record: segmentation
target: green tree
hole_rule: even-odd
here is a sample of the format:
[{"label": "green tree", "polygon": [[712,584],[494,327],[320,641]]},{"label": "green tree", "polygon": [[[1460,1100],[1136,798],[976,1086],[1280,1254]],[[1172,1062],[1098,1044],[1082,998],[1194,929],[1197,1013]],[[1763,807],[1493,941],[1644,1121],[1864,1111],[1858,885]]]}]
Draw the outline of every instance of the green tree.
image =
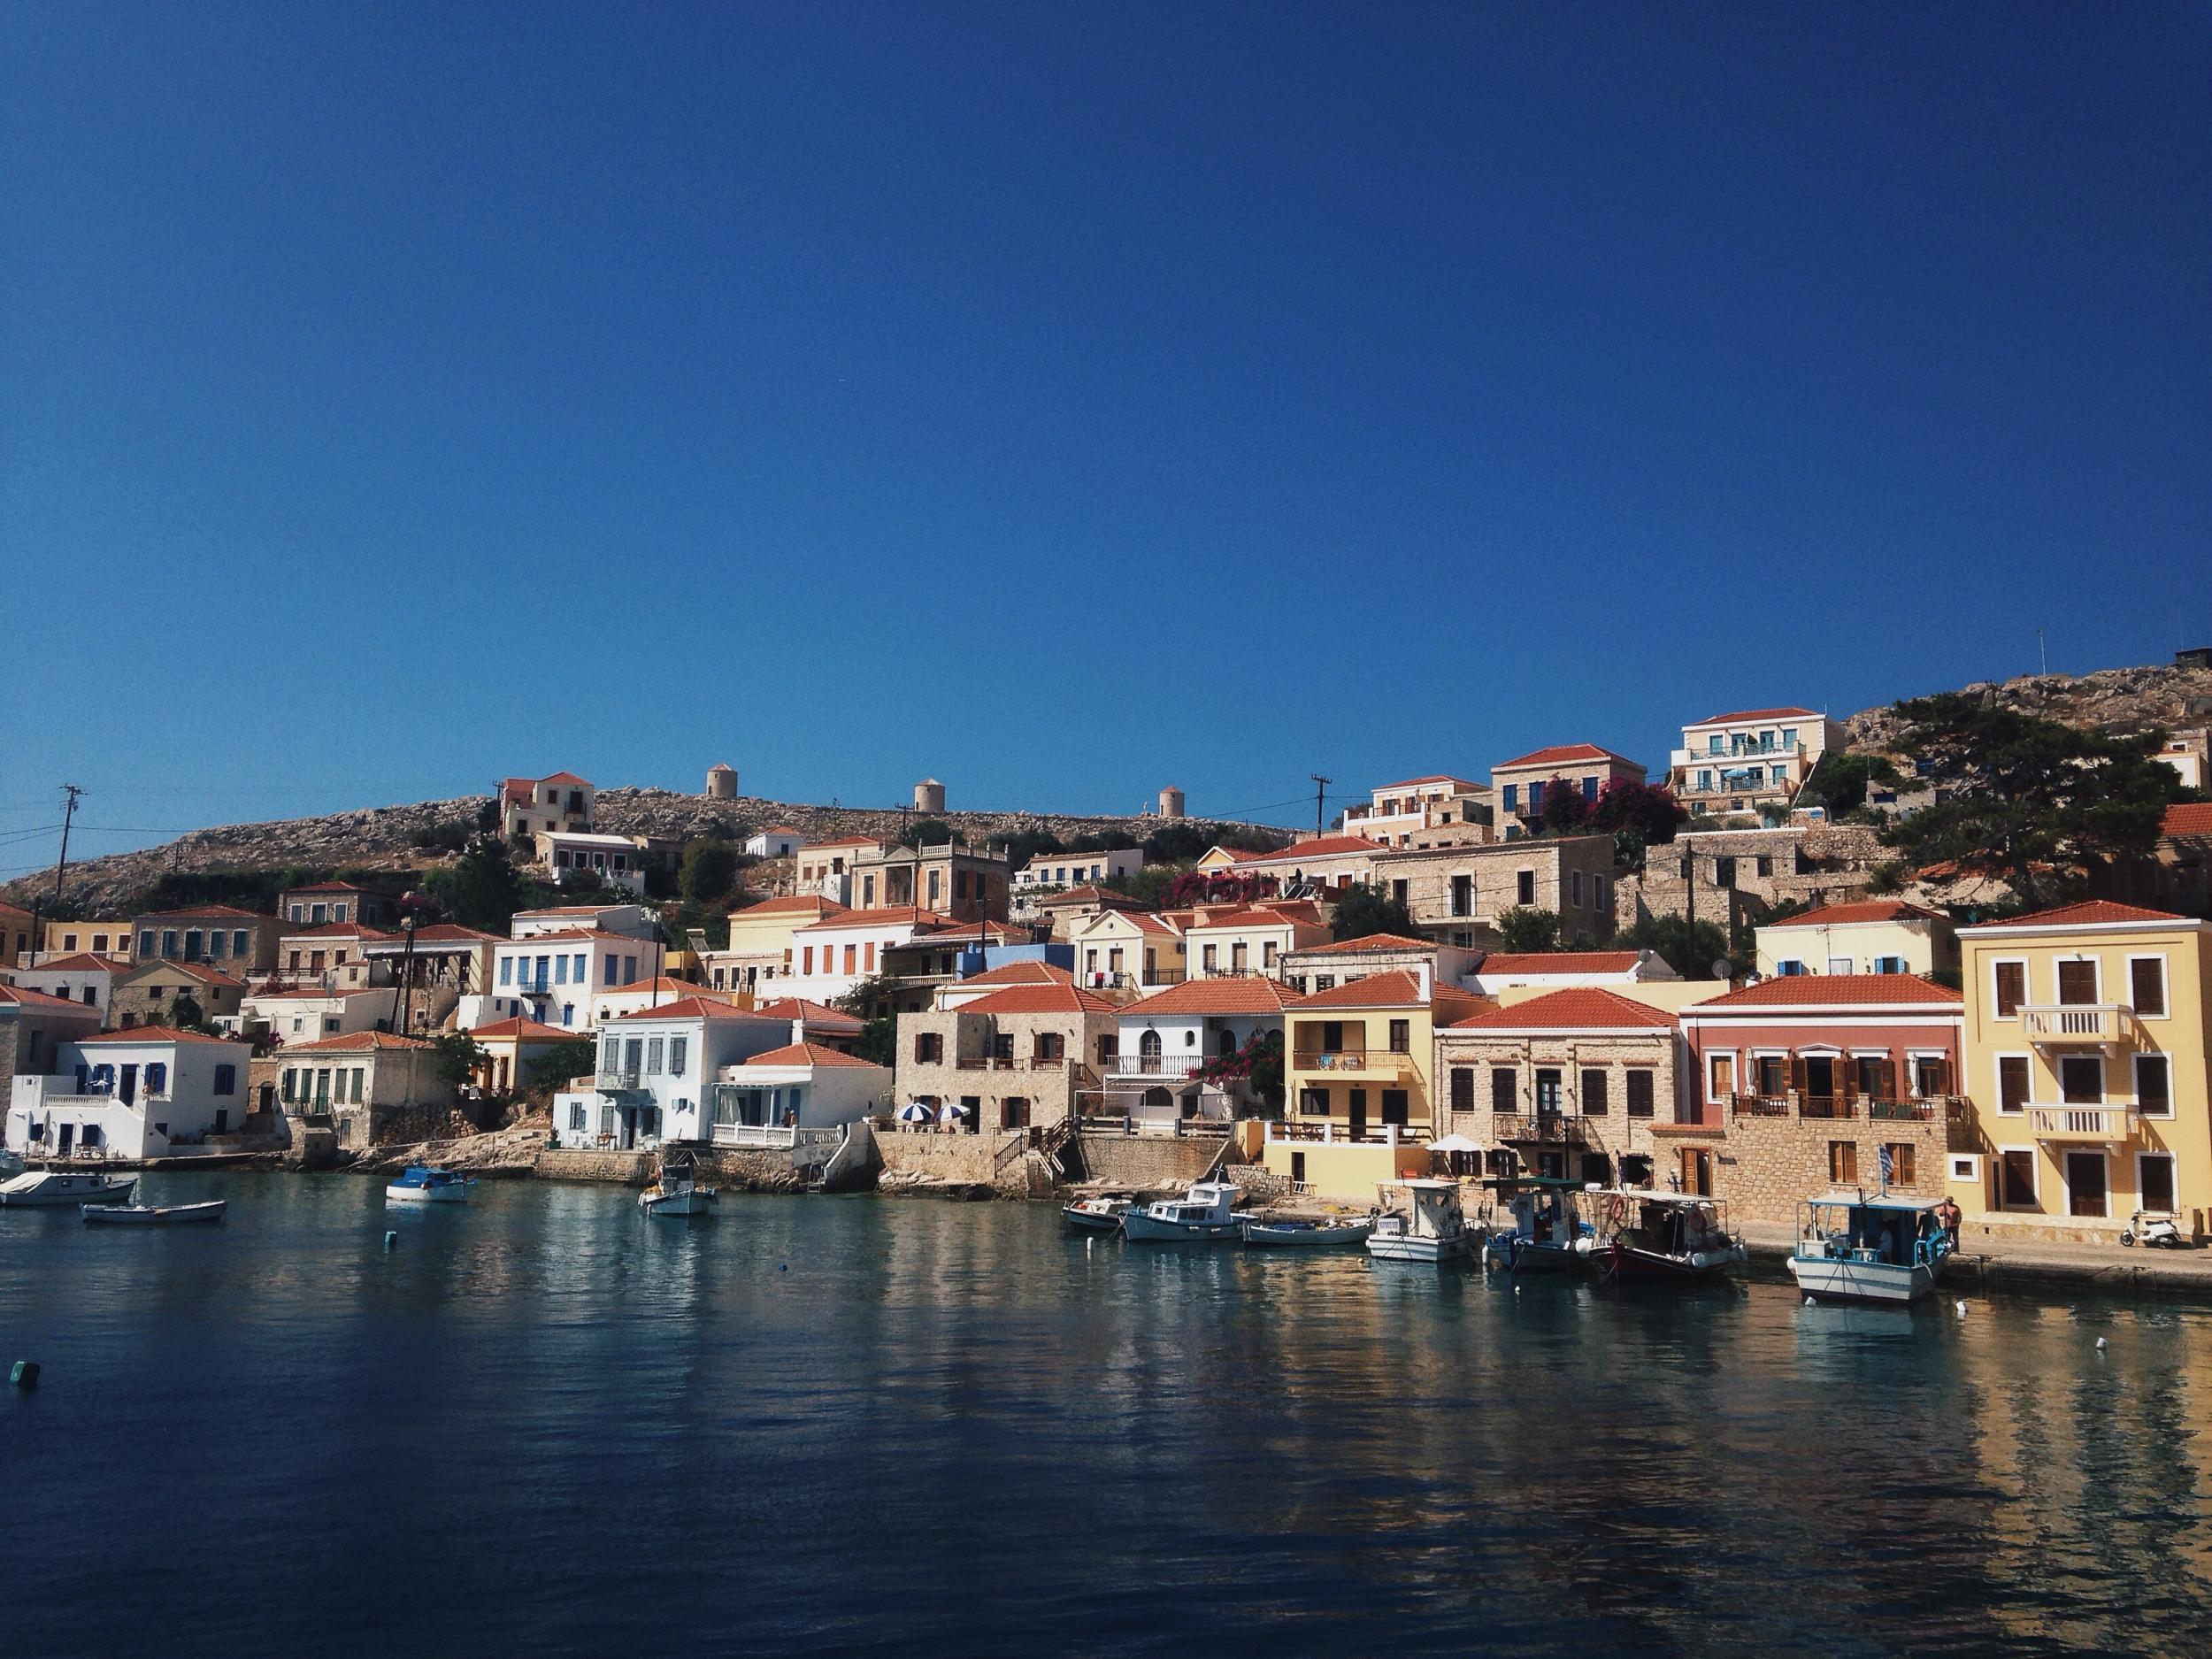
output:
[{"label": "green tree", "polygon": [[1180,877],[1189,872],[1188,864],[1167,864],[1148,863],[1127,876],[1108,878],[1098,884],[1102,888],[1129,896],[1149,907],[1157,909],[1166,902],[1169,890]]},{"label": "green tree", "polygon": [[1034,857],[1064,852],[1066,849],[1060,837],[1048,830],[1032,829],[1019,832],[1005,840],[1002,844],[1009,858],[1010,872],[1018,872]]},{"label": "green tree", "polygon": [[1500,913],[1495,923],[1504,951],[1514,954],[1554,952],[1560,949],[1560,918],[1555,911],[1533,907],[1513,907]]},{"label": "green tree", "polygon": [[1824,810],[1832,819],[1865,807],[1871,785],[1893,787],[1902,781],[1894,764],[1886,757],[1835,749],[1825,751],[1798,795],[1798,805]]},{"label": "green tree", "polygon": [[595,1072],[597,1061],[596,1043],[591,1037],[581,1037],[558,1043],[530,1060],[524,1068],[520,1082],[529,1093],[547,1096],[563,1087],[572,1079]]},{"label": "green tree", "polygon": [[1421,937],[1404,903],[1386,896],[1381,889],[1364,884],[1355,884],[1339,900],[1331,923],[1334,940],[1340,941],[1380,933],[1417,939]]},{"label": "green tree", "polygon": [[430,1063],[433,1072],[445,1086],[457,1089],[466,1085],[488,1059],[487,1053],[466,1031],[442,1032],[429,1039],[431,1048]]},{"label": "green tree", "polygon": [[503,935],[522,901],[521,885],[503,844],[494,836],[477,836],[452,867],[431,872],[425,887],[456,923]]},{"label": "green tree", "polygon": [[896,1015],[887,1011],[866,1019],[853,1048],[856,1056],[887,1068],[895,1066],[896,1057]]},{"label": "green tree", "polygon": [[689,904],[707,905],[725,898],[735,884],[740,867],[738,849],[726,841],[701,839],[689,841],[683,849],[678,887],[682,898]]},{"label": "green tree", "polygon": [[912,849],[935,845],[950,844],[956,838],[951,826],[937,818],[922,818],[910,823],[897,837],[898,844]]},{"label": "green tree", "polygon": [[1965,693],[1946,693],[1895,705],[1903,725],[1894,746],[1918,781],[1932,785],[1939,798],[1884,829],[1881,839],[1919,866],[1948,860],[1968,873],[2003,879],[2028,909],[2038,908],[2085,887],[2095,870],[2153,855],[2165,810],[2177,791],[2177,775],[2156,757],[2165,738],[2162,731],[2111,738],[2003,707]]},{"label": "green tree", "polygon": [[1148,864],[1189,864],[1203,855],[1215,842],[1206,829],[1189,822],[1171,821],[1156,829],[1144,840],[1143,848]]},{"label": "green tree", "polygon": [[198,1031],[205,1025],[202,1006],[189,991],[180,988],[173,995],[168,1012],[168,1022],[173,1028],[188,1031]]},{"label": "green tree", "polygon": [[1732,974],[1740,975],[1751,967],[1748,951],[1749,929],[1733,949],[1728,936],[1717,923],[1698,920],[1694,933],[1682,917],[1653,915],[1615,934],[1609,943],[1614,949],[1653,949],[1686,979],[1709,979],[1713,962],[1727,959]]}]

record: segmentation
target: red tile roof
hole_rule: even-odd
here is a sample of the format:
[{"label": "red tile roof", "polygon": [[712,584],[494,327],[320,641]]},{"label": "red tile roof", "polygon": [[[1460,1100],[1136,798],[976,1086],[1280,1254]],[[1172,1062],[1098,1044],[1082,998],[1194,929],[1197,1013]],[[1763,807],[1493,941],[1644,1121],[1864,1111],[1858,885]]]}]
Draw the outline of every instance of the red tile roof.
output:
[{"label": "red tile roof", "polygon": [[[415,932],[415,941],[418,947],[442,943],[480,943],[502,937],[452,923],[438,923],[419,927]],[[406,936],[401,931],[383,934],[384,941],[395,946],[403,947]]]},{"label": "red tile roof", "polygon": [[1086,883],[1067,887],[1035,901],[1039,908],[1050,909],[1080,908],[1085,905],[1094,904],[1105,908],[1125,910],[1145,909],[1144,902],[1131,895]]},{"label": "red tile roof", "polygon": [[648,949],[655,949],[655,941],[595,928],[581,928],[534,933],[519,937],[497,941],[500,944],[528,948],[548,943],[570,942],[595,940],[624,941]]},{"label": "red tile roof", "polygon": [[810,1000],[793,997],[782,997],[758,1003],[753,1011],[757,1015],[780,1020],[803,1019],[807,1025],[857,1033],[865,1023],[858,1017]]},{"label": "red tile roof", "polygon": [[131,964],[89,953],[80,952],[66,956],[38,962],[35,967],[19,970],[24,972],[57,972],[73,973],[93,972],[115,973],[127,972]]},{"label": "red tile roof", "polygon": [[[634,995],[653,995],[657,992],[662,995],[679,999],[711,995],[708,988],[693,982],[665,976],[649,976],[621,986],[599,987],[595,994],[602,998]],[[727,1000],[718,995],[715,1000]]]},{"label": "red tile roof", "polygon": [[1071,985],[1053,984],[1010,987],[962,1005],[957,1011],[963,1014],[977,1013],[992,1016],[1062,1013],[1116,1014],[1121,1010],[1115,1003]]},{"label": "red tile roof", "polygon": [[1714,1009],[1922,1005],[1955,1010],[1963,1006],[1962,994],[1915,974],[1779,975],[1692,1005],[1685,1012]]},{"label": "red tile roof", "polygon": [[1310,915],[1293,917],[1269,906],[1262,905],[1248,909],[1230,910],[1225,913],[1197,913],[1186,928],[1228,928],[1243,929],[1259,927],[1315,926],[1317,919]]},{"label": "red tile roof", "polygon": [[250,992],[250,999],[257,1002],[273,1000],[316,1000],[373,995],[394,997],[396,987],[393,986],[332,987],[307,987],[263,989]]},{"label": "red tile roof", "polygon": [[134,1027],[98,1033],[73,1040],[81,1046],[104,1043],[150,1042],[155,1043],[225,1043],[236,1041],[239,1047],[248,1046],[242,1041],[223,1038],[159,1025],[142,1025]]},{"label": "red tile roof", "polygon": [[1537,953],[1490,953],[1484,957],[1478,971],[1484,975],[1597,973],[1629,972],[1637,966],[1641,958],[1640,950]]},{"label": "red tile roof", "polygon": [[1778,707],[1733,711],[1717,714],[1694,725],[1700,726],[1782,718],[1823,718],[1816,711],[1800,707]]},{"label": "red tile roof", "polygon": [[836,901],[819,895],[798,895],[767,899],[758,903],[731,910],[727,914],[733,918],[762,916],[805,913],[818,917],[843,912],[849,908]]},{"label": "red tile roof", "polygon": [[307,1052],[392,1051],[426,1050],[433,1047],[427,1041],[381,1031],[365,1031],[322,1038],[305,1042],[285,1044],[281,1052],[288,1055]]},{"label": "red tile roof", "polygon": [[511,1038],[527,1041],[564,1041],[579,1039],[588,1034],[572,1029],[556,1027],[526,1017],[514,1017],[496,1022],[472,1028],[466,1034],[479,1040]]},{"label": "red tile roof", "polygon": [[1304,839],[1276,852],[1256,855],[1256,861],[1273,863],[1377,853],[1386,849],[1384,843],[1361,836],[1339,834]]},{"label": "red tile roof", "polygon": [[546,907],[514,912],[516,919],[526,919],[531,918],[597,915],[612,909],[624,908],[634,902],[625,900],[595,904]]},{"label": "red tile roof", "polygon": [[958,926],[949,916],[913,907],[899,907],[848,910],[794,930],[795,933],[867,927],[911,926],[927,933]]},{"label": "red tile roof", "polygon": [[553,784],[589,788],[594,787],[588,781],[570,772],[565,771],[536,780],[541,784]]},{"label": "red tile roof", "polygon": [[311,884],[285,889],[285,895],[327,893],[366,894],[370,890],[349,882],[333,880]]},{"label": "red tile roof", "polygon": [[204,906],[145,913],[136,918],[139,922],[220,917],[229,918],[242,918],[256,922],[274,921],[274,917],[222,904],[211,904]]},{"label": "red tile roof", "polygon": [[1609,761],[1642,770],[1640,764],[1601,747],[1585,742],[1547,747],[1492,766],[1493,774],[1499,771],[1598,761]]},{"label": "red tile roof", "polygon": [[1906,921],[1943,921],[1948,919],[1940,912],[1900,900],[1876,900],[1826,905],[1777,921],[1756,924],[1763,927],[1828,926]]},{"label": "red tile roof", "polygon": [[816,851],[838,848],[868,846],[879,848],[884,844],[878,837],[862,834],[831,839],[810,842],[806,850]]},{"label": "red tile roof", "polygon": [[615,1017],[616,1021],[665,1020],[674,1018],[758,1018],[763,1017],[756,1010],[743,1010],[726,1002],[705,996],[691,995]]},{"label": "red tile roof", "polygon": [[1434,941],[1405,936],[1378,933],[1334,942],[1305,948],[1310,953],[1364,953],[1412,949],[1434,950]]},{"label": "red tile roof", "polygon": [[94,1006],[13,985],[0,985],[0,1005],[18,1005],[34,1011],[45,1012],[68,1011],[88,1019],[97,1021],[102,1018],[100,1010]]},{"label": "red tile roof", "polygon": [[1324,1008],[1357,1008],[1416,1005],[1422,1003],[1417,976],[1409,970],[1394,970],[1355,979],[1308,995],[1297,1005],[1301,1013]]},{"label": "red tile roof", "polygon": [[2162,821],[2162,833],[2168,836],[2212,836],[2212,803],[2185,803],[2171,804],[2167,810]]},{"label": "red tile roof", "polygon": [[1979,924],[1982,928],[2022,928],[2099,924],[2184,922],[2189,919],[2172,913],[2102,900],[2073,903],[2015,918]]},{"label": "red tile roof", "polygon": [[311,926],[296,926],[288,930],[280,936],[287,940],[313,938],[337,938],[377,941],[391,940],[396,936],[379,928],[360,924],[347,922]]},{"label": "red tile roof", "polygon": [[1047,962],[1022,961],[1006,964],[968,978],[958,982],[963,988],[982,986],[997,987],[1030,984],[1073,984],[1073,974]]},{"label": "red tile roof", "polygon": [[1120,1010],[1123,1018],[1147,1017],[1259,1015],[1279,1013],[1306,1000],[1279,981],[1261,976],[1243,975],[1187,980]]},{"label": "red tile roof", "polygon": [[161,970],[173,971],[199,982],[221,988],[229,987],[244,988],[244,979],[202,964],[152,958],[142,963],[119,964],[126,972],[127,982],[135,984],[141,978],[150,978]]},{"label": "red tile roof", "polygon": [[1600,987],[1568,987],[1454,1023],[1448,1030],[1501,1033],[1586,1030],[1671,1030],[1676,1025],[1675,1015]]},{"label": "red tile roof", "polygon": [[873,1068],[872,1063],[839,1050],[811,1043],[802,1042],[780,1048],[748,1057],[742,1064],[747,1066],[804,1065],[821,1067],[853,1067]]}]

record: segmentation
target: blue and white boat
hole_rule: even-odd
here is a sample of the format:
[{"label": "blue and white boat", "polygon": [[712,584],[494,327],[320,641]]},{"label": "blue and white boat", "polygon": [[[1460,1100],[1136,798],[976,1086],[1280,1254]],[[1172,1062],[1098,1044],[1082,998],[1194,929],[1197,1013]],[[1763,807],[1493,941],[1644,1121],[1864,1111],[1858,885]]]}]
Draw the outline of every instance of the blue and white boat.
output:
[{"label": "blue and white boat", "polygon": [[1192,1185],[1183,1199],[1157,1202],[1126,1212],[1120,1220],[1125,1238],[1132,1241],[1168,1242],[1223,1241],[1239,1239],[1245,1217],[1231,1208],[1240,1190],[1233,1185],[1202,1182]]},{"label": "blue and white boat", "polygon": [[1871,1196],[1860,1193],[1832,1193],[1800,1204],[1797,1240],[1786,1265],[1798,1286],[1811,1298],[1907,1306],[1932,1292],[1954,1251],[1952,1240],[1934,1213],[1941,1200],[1905,1196],[1884,1191]]},{"label": "blue and white boat", "polygon": [[1595,1228],[1581,1216],[1578,1205],[1583,1185],[1561,1178],[1524,1176],[1498,1179],[1489,1183],[1506,1203],[1508,1220],[1489,1233],[1485,1248],[1487,1263],[1518,1273],[1536,1271],[1575,1271],[1591,1265],[1599,1244]]},{"label": "blue and white boat", "polygon": [[467,1203],[475,1180],[449,1171],[434,1166],[409,1166],[399,1177],[386,1187],[385,1194],[388,1203]]}]

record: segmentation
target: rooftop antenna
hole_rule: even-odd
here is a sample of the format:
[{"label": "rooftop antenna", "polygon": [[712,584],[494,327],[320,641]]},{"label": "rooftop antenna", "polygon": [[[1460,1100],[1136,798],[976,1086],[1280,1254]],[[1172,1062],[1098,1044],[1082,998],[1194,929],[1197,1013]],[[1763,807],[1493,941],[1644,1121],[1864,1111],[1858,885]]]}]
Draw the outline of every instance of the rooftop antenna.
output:
[{"label": "rooftop antenna", "polygon": [[2039,676],[2047,677],[2047,655],[2045,639],[2045,629],[2039,626],[2036,630],[2039,649]]}]

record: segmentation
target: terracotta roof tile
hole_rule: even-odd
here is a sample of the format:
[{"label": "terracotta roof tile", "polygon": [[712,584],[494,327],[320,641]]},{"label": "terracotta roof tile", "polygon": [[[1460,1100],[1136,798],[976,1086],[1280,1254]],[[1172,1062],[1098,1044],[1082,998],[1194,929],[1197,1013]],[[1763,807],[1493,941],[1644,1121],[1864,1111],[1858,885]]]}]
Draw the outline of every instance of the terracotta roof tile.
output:
[{"label": "terracotta roof tile", "polygon": [[1493,774],[1499,771],[1601,761],[1617,763],[1642,770],[1640,764],[1596,745],[1583,742],[1547,747],[1492,766]]},{"label": "terracotta roof tile", "polygon": [[743,1010],[731,1003],[708,996],[691,995],[618,1016],[611,1022],[701,1018],[759,1018],[764,1017],[757,1010]]},{"label": "terracotta roof tile", "polygon": [[782,997],[758,1003],[753,1011],[763,1017],[781,1020],[802,1019],[809,1025],[856,1033],[863,1029],[864,1022],[858,1017],[813,1001],[793,997]]},{"label": "terracotta roof tile", "polygon": [[1486,787],[1478,782],[1448,774],[1433,774],[1376,787],[1377,792],[1439,784],[1456,785],[1472,789],[1479,789]]},{"label": "terracotta roof tile", "polygon": [[177,972],[201,983],[221,988],[243,988],[245,981],[240,978],[202,964],[153,958],[142,963],[120,964],[125,973],[125,982],[134,984],[163,970]]},{"label": "terracotta roof tile", "polygon": [[219,1037],[159,1025],[141,1025],[135,1027],[99,1033],[72,1040],[81,1046],[111,1043],[146,1042],[157,1043],[235,1043],[242,1048],[247,1046],[242,1041]]},{"label": "terracotta roof tile", "polygon": [[1732,711],[1716,715],[1696,723],[1690,729],[1709,726],[1785,718],[1823,718],[1816,711],[1800,707],[1777,707]]},{"label": "terracotta roof tile", "polygon": [[361,924],[347,922],[311,926],[296,925],[287,929],[281,937],[288,940],[312,938],[352,939],[380,941],[393,939],[395,935],[384,930]]},{"label": "terracotta roof tile", "polygon": [[38,1012],[70,1011],[82,1018],[96,1021],[102,1018],[100,1011],[93,1006],[14,985],[0,985],[0,1005],[15,1005]]},{"label": "terracotta roof tile", "polygon": [[2212,802],[2174,803],[2168,808],[2162,821],[2162,833],[2168,836],[2212,836]]},{"label": "terracotta roof tile", "polygon": [[2024,928],[2095,924],[2184,922],[2189,919],[2173,913],[2101,900],[2069,904],[2015,918],[1979,924],[1980,928]]},{"label": "terracotta roof tile", "polygon": [[924,932],[933,932],[956,926],[949,916],[913,907],[849,910],[794,930],[797,933],[904,926],[911,926]]},{"label": "terracotta roof tile", "polygon": [[963,1005],[956,1010],[962,1014],[982,1014],[990,1016],[1061,1013],[1117,1014],[1122,1011],[1116,1004],[1072,985],[1048,985],[1018,986],[1001,990]]},{"label": "terracotta roof tile", "polygon": [[1483,975],[1550,974],[1624,972],[1634,969],[1642,958],[1640,950],[1536,953],[1490,953],[1484,957],[1478,971]]},{"label": "terracotta roof tile", "polygon": [[197,918],[214,917],[244,919],[256,922],[274,921],[273,916],[222,904],[210,904],[205,906],[165,911],[143,913],[135,919],[139,922]]},{"label": "terracotta roof tile", "polygon": [[872,1063],[839,1050],[811,1043],[803,1042],[783,1047],[750,1056],[741,1064],[748,1066],[774,1066],[858,1067],[876,1069]]},{"label": "terracotta roof tile", "polygon": [[65,956],[38,962],[34,967],[19,970],[23,972],[55,972],[71,973],[95,972],[118,973],[128,972],[131,964],[89,953],[79,952]]},{"label": "terracotta roof tile", "polygon": [[732,910],[727,913],[732,919],[774,915],[805,914],[819,917],[841,913],[849,907],[822,895],[797,895],[767,899],[758,903]]},{"label": "terracotta roof tile", "polygon": [[1893,1006],[1909,1004],[1955,1010],[1962,1007],[1962,994],[1915,974],[1779,975],[1689,1006],[1684,1012],[1718,1009]]},{"label": "terracotta roof tile", "polygon": [[1379,933],[1330,943],[1305,948],[1309,952],[1316,954],[1360,954],[1409,949],[1434,950],[1434,941],[1400,935]]},{"label": "terracotta roof tile", "polygon": [[588,1033],[571,1029],[553,1026],[526,1017],[513,1017],[490,1024],[471,1028],[466,1034],[476,1039],[518,1039],[527,1041],[565,1041],[586,1037]]},{"label": "terracotta roof tile", "polygon": [[1357,835],[1335,834],[1305,839],[1275,852],[1256,855],[1254,859],[1239,861],[1271,863],[1371,854],[1386,850],[1384,843]]},{"label": "terracotta roof tile", "polygon": [[1075,977],[1068,971],[1046,962],[1021,961],[1002,965],[958,981],[959,987],[1048,984],[1071,985]]},{"label": "terracotta roof tile", "polygon": [[1448,1030],[1502,1033],[1597,1029],[1639,1030],[1672,1030],[1676,1024],[1675,1015],[1600,987],[1568,987],[1454,1023]]},{"label": "terracotta roof tile", "polygon": [[1279,981],[1262,976],[1246,975],[1191,979],[1120,1009],[1122,1018],[1144,1017],[1259,1015],[1277,1013],[1302,1003],[1306,999]]},{"label": "terracotta roof tile", "polygon": [[1355,979],[1308,995],[1297,1005],[1301,1013],[1324,1008],[1357,1008],[1415,1005],[1421,1002],[1418,977],[1409,970],[1394,970]]}]

